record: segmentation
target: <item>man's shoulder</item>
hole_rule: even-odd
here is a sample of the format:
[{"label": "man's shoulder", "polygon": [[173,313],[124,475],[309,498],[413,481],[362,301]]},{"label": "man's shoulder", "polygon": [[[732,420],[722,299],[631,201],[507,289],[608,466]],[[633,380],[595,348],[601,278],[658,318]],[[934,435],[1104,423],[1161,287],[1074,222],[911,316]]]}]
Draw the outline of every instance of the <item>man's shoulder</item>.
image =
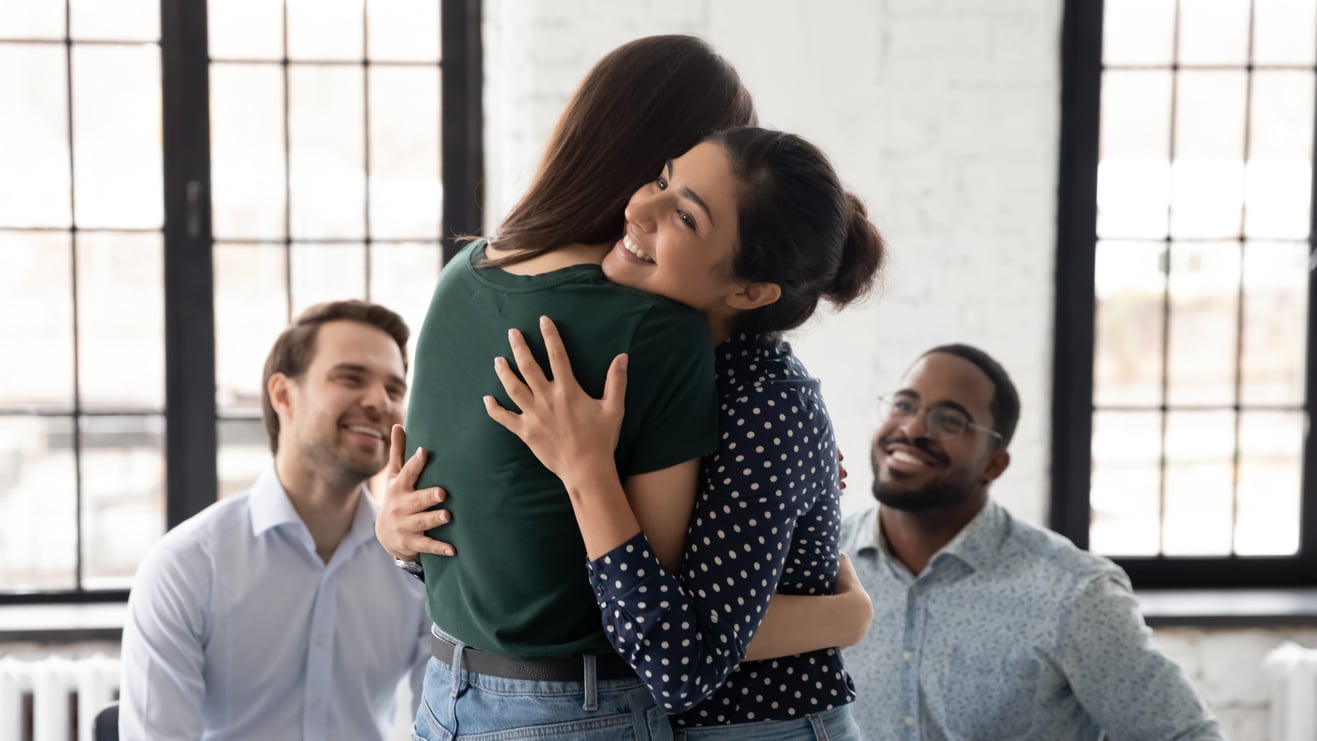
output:
[{"label": "man's shoulder", "polygon": [[200,556],[211,551],[217,541],[237,533],[250,532],[250,503],[249,492],[245,491],[213,503],[167,532],[151,551],[150,557],[179,557]]},{"label": "man's shoulder", "polygon": [[1002,546],[1002,557],[1001,562],[1008,565],[1013,562],[1027,564],[1032,569],[1045,571],[1055,578],[1064,578],[1071,581],[1085,581],[1105,577],[1112,577],[1127,581],[1123,570],[1108,558],[1079,548],[1069,539],[1058,533],[1018,519],[1002,507],[1002,514],[1006,523],[1006,536]]},{"label": "man's shoulder", "polygon": [[875,524],[877,505],[872,505],[864,509],[844,516],[839,532],[838,541],[842,552],[853,555],[862,548],[874,546]]}]

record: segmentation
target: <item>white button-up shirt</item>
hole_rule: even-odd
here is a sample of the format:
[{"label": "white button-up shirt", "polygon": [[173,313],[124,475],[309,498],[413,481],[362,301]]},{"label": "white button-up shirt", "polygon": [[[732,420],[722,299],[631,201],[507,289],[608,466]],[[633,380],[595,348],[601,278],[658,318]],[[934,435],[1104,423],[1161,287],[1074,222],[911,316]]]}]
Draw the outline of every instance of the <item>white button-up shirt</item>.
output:
[{"label": "white button-up shirt", "polygon": [[270,467],[249,491],[218,502],[172,530],[147,554],[136,575],[123,634],[120,730],[122,739],[280,739],[384,739],[394,722],[397,685],[410,676],[413,698],[420,698],[425,663],[429,656],[429,626],[421,583],[399,570],[374,538],[374,505],[363,491],[352,525],[327,564],[318,557],[312,537]]}]

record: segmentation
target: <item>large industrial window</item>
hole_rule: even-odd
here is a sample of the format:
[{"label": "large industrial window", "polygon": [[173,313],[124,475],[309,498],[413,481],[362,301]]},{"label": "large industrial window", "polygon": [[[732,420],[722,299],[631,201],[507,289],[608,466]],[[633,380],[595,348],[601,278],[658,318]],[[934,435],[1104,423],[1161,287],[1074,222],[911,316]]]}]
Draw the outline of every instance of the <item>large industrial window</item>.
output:
[{"label": "large industrial window", "polygon": [[1118,559],[1139,586],[1243,586],[1317,583],[1317,483],[1308,433],[1308,403],[1313,389],[1312,326],[1314,92],[1317,88],[1317,0],[1075,0],[1067,4],[1061,214],[1058,268],[1053,525],[1092,550]]},{"label": "large industrial window", "polygon": [[124,0],[28,0],[0,4],[0,247],[0,345],[6,348],[0,384],[0,602],[122,599],[140,558],[165,530],[225,494],[251,483],[270,458],[258,410],[264,353],[291,316],[315,301],[357,296],[393,306],[417,330],[452,235],[480,231],[479,0],[222,0]]}]

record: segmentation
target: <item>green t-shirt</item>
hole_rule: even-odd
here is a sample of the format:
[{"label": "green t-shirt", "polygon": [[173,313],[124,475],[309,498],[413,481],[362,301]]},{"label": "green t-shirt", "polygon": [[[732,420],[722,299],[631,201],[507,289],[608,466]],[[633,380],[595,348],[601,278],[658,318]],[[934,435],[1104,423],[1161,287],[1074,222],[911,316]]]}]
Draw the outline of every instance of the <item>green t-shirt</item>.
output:
[{"label": "green t-shirt", "polygon": [[497,268],[475,268],[485,253],[483,240],[465,248],[442,272],[416,345],[414,381],[407,418],[407,456],[422,445],[430,457],[416,487],[443,486],[453,522],[428,534],[455,546],[456,558],[422,556],[430,617],[448,633],[473,647],[515,657],[560,656],[611,652],[586,572],[586,553],[566,490],[518,438],[487,417],[481,395],[494,394],[506,408],[514,409],[493,371],[493,359],[500,355],[511,360],[506,330],[519,328],[547,373],[548,369],[537,321],[544,314],[556,322],[578,379],[587,393],[600,397],[609,363],[617,353],[629,352],[626,412],[615,457],[620,477],[660,470],[703,455],[716,448],[716,403],[711,336],[703,315],[667,299],[611,284],[597,265],[580,265],[533,276],[516,275]]}]

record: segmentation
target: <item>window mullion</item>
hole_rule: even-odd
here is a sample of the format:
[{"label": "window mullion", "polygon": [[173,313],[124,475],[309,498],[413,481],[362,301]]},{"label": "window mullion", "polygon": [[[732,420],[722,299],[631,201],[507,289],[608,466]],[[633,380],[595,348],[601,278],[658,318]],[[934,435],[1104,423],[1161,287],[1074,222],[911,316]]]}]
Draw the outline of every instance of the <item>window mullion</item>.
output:
[{"label": "window mullion", "polygon": [[214,321],[211,249],[209,82],[206,0],[171,0],[161,3],[161,29],[165,228],[164,240],[166,397],[167,525],[171,528],[217,499]]}]

